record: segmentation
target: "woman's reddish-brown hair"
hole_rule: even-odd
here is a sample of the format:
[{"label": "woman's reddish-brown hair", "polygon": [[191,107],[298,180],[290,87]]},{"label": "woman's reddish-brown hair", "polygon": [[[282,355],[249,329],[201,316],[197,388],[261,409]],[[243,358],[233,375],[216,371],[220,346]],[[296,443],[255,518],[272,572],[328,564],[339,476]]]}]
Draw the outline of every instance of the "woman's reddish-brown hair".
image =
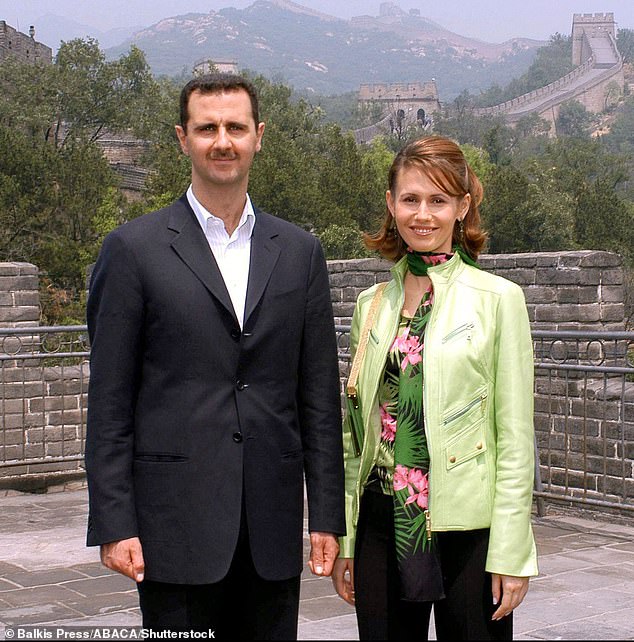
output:
[{"label": "woman's reddish-brown hair", "polygon": [[[479,208],[483,195],[483,189],[479,180],[468,164],[460,147],[453,140],[440,136],[428,136],[415,140],[407,145],[398,153],[393,162],[388,175],[388,186],[391,193],[396,194],[399,175],[402,170],[416,167],[431,180],[439,189],[453,197],[462,198],[469,193],[471,197],[469,209],[463,220],[463,229],[461,234],[459,221],[455,224],[452,237],[452,246],[461,245],[463,249],[472,259],[476,260],[486,242],[487,234],[482,230]],[[379,231],[373,234],[365,233],[363,237],[367,249],[378,251],[385,258],[396,261],[406,254],[407,247],[397,230],[392,214],[387,210]]]}]

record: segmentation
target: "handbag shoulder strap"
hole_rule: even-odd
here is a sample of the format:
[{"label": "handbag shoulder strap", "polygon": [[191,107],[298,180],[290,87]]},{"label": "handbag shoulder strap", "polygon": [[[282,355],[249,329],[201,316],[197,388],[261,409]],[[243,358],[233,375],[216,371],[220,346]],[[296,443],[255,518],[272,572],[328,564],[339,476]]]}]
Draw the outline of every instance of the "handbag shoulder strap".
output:
[{"label": "handbag shoulder strap", "polygon": [[357,392],[356,388],[358,377],[365,354],[369,337],[383,292],[388,283],[384,282],[379,284],[376,290],[362,330],[348,380],[346,386],[346,394],[350,397],[356,397]]}]

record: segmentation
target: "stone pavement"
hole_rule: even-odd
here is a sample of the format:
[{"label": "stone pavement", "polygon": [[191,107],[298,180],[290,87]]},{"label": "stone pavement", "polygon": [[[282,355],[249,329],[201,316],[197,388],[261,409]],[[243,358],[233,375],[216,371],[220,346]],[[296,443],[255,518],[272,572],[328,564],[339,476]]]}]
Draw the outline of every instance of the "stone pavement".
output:
[{"label": "stone pavement", "polygon": [[[0,498],[0,638],[4,638],[5,627],[24,625],[97,626],[138,626],[140,622],[136,591],[132,582],[101,567],[96,550],[84,547],[87,494],[85,488],[76,488],[44,494],[10,494]],[[540,557],[540,576],[533,580],[527,597],[515,616],[516,640],[583,640],[634,639],[634,527],[618,522],[610,523],[560,514],[534,519]],[[302,581],[299,639],[328,640],[358,639],[353,609],[335,596],[329,578],[313,578],[306,570]]]}]

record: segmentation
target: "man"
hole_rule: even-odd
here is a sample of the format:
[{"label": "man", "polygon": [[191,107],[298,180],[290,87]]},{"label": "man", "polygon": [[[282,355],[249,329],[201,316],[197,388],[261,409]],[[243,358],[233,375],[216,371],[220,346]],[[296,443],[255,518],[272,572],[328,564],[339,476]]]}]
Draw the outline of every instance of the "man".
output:
[{"label": "man", "polygon": [[145,628],[215,631],[215,638],[296,639],[302,551],[304,473],[308,498],[312,572],[328,576],[339,551],[336,536],[345,532],[337,354],[327,272],[320,244],[311,234],[254,208],[247,193],[249,170],[262,141],[264,123],[259,122],[257,96],[251,84],[238,76],[218,74],[190,80],[181,93],[181,124],[175,128],[182,149],[192,162],[192,181],[186,194],[170,206],[127,223],[107,236],[93,273],[87,312],[92,347],[86,459],[90,499],[88,545],[100,545],[103,564],[137,581]]}]

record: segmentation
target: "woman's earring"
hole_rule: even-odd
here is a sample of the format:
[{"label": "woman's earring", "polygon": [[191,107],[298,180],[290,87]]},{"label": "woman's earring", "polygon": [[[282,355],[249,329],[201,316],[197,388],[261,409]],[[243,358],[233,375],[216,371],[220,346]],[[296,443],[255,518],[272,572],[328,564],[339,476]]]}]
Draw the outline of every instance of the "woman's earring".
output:
[{"label": "woman's earring", "polygon": [[462,219],[459,222],[459,237],[461,245],[463,245],[464,241],[464,223]]}]

